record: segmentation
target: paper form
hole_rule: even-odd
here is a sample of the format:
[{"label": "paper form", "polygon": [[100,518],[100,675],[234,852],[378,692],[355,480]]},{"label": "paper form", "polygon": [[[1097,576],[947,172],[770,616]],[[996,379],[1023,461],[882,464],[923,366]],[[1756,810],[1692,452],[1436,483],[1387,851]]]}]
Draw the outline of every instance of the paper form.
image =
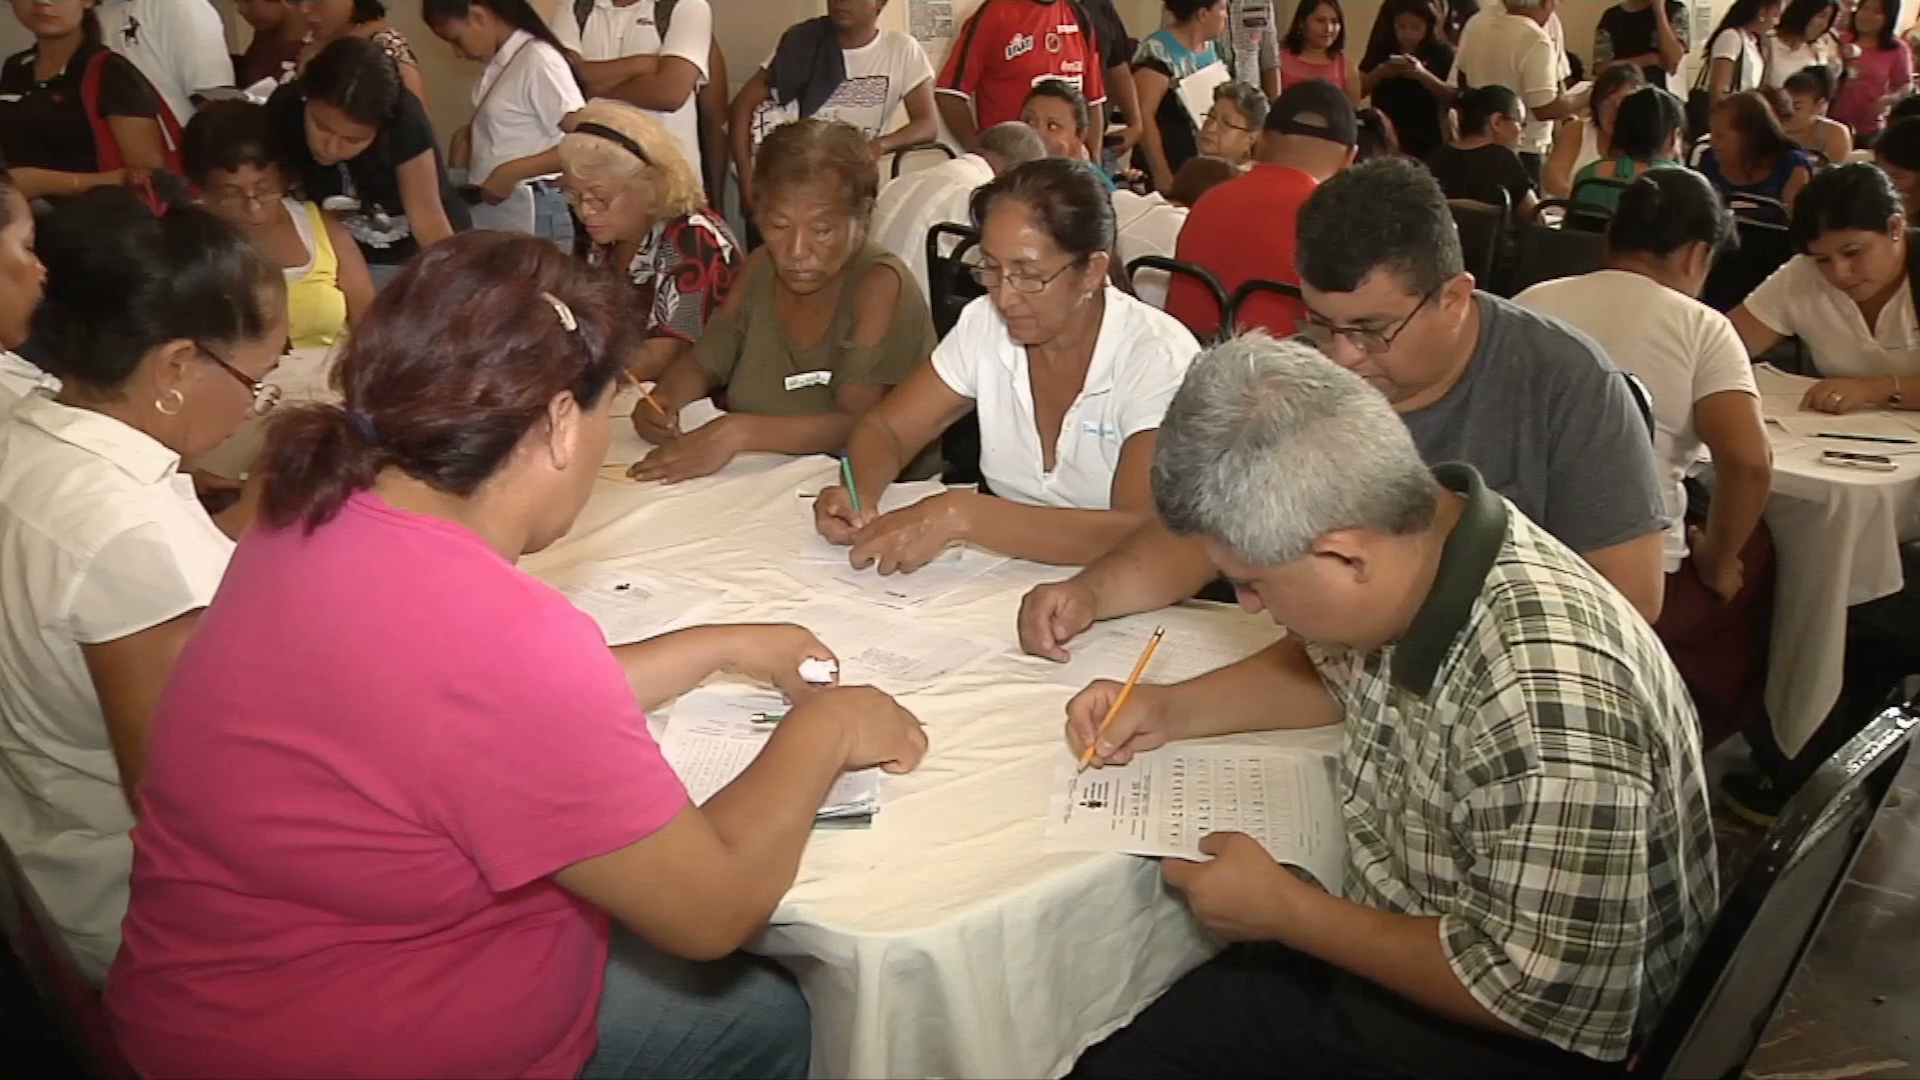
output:
[{"label": "paper form", "polygon": [[[1835,415],[1802,409],[1800,405],[1806,392],[1817,380],[1784,372],[1764,363],[1753,368],[1766,420],[1791,436],[1809,440],[1824,432],[1920,440],[1920,425],[1916,425],[1912,414],[1892,410],[1866,409],[1842,415]],[[1886,453],[1886,449],[1874,449],[1875,443],[1856,443],[1852,440],[1832,440],[1817,444],[1823,448],[1848,449],[1870,453]],[[1902,444],[1881,444],[1896,447]]]},{"label": "paper form", "polygon": [[[673,714],[660,744],[662,753],[696,804],[703,804],[742,773],[762,751],[777,724],[756,722],[756,718],[783,716],[789,707],[777,693],[741,690],[696,690],[682,697],[673,707]],[[829,820],[872,816],[879,808],[880,770],[868,769],[842,774],[831,788],[817,816]]]},{"label": "paper form", "polygon": [[[833,544],[820,534],[814,523],[813,498],[796,499],[801,519],[801,539],[796,557],[799,562],[828,566],[849,568],[849,547]],[[892,484],[883,492],[878,509],[880,515],[907,507],[945,491],[947,486],[936,480]],[[935,562],[959,558],[963,549],[954,545],[936,557]],[[862,573],[878,574],[870,569]]]},{"label": "paper form", "polygon": [[584,568],[554,583],[554,587],[579,609],[596,621],[609,645],[620,645],[639,641],[697,621],[724,598],[724,591],[603,566]]},{"label": "paper form", "polygon": [[995,651],[996,645],[873,610],[831,600],[816,600],[783,617],[810,630],[838,656],[840,683],[848,685],[868,684],[896,695],[917,690]]},{"label": "paper form", "polygon": [[872,568],[856,569],[844,563],[837,568],[814,566],[809,568],[810,574],[851,598],[896,609],[918,608],[955,592],[1009,561],[1007,557],[965,547],[948,549],[956,554],[943,556],[910,573],[880,574]]},{"label": "paper form", "polygon": [[1048,679],[1078,688],[1099,679],[1123,680],[1139,658],[1155,626],[1164,625],[1167,631],[1142,675],[1142,682],[1161,685],[1184,681],[1237,662],[1273,644],[1284,632],[1265,618],[1242,617],[1222,618],[1221,613],[1174,609],[1098,623],[1065,645],[1072,658],[1066,663],[1043,662]]},{"label": "paper form", "polygon": [[1257,841],[1276,861],[1303,868],[1331,892],[1340,889],[1345,858],[1344,824],[1334,796],[1334,756],[1285,747],[1175,744],[1135,756],[1128,764],[1077,771],[1077,759],[1063,747],[1057,762],[1042,849],[1051,852],[1102,851],[1205,861],[1199,850],[1200,839],[1213,832],[1243,832]]}]

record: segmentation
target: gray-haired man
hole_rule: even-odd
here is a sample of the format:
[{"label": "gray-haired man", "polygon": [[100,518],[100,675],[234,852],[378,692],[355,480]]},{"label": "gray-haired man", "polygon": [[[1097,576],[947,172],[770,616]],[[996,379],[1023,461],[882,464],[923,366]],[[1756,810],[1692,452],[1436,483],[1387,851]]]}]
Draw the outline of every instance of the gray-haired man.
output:
[{"label": "gray-haired man", "polygon": [[[1244,661],[1172,687],[1140,686],[1094,750],[1103,765],[1174,739],[1345,722],[1340,785],[1349,852],[1345,878],[1330,895],[1290,875],[1244,834],[1216,834],[1202,843],[1212,862],[1165,861],[1162,872],[1213,935],[1238,944],[1185,977],[1128,1028],[1088,1053],[1076,1076],[1579,1076],[1624,1059],[1673,991],[1716,906],[1714,842],[1692,708],[1678,676],[1646,621],[1586,563],[1531,522],[1464,465],[1426,466],[1392,406],[1362,379],[1304,345],[1249,335],[1196,359],[1161,426],[1151,482],[1158,512],[1175,533],[1197,536],[1249,611],[1267,610],[1291,635]],[[1068,704],[1068,739],[1078,753],[1120,688],[1100,681]]]}]

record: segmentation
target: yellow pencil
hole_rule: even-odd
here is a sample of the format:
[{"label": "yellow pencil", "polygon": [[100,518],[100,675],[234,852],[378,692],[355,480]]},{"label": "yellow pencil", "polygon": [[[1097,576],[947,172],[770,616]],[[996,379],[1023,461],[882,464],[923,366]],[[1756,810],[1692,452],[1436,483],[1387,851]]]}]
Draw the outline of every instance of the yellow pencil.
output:
[{"label": "yellow pencil", "polygon": [[1142,675],[1164,634],[1164,627],[1156,627],[1146,644],[1140,657],[1113,704],[1106,714],[1080,759],[1076,773],[1084,771],[1089,765],[1095,753],[1095,746],[1126,703]]},{"label": "yellow pencil", "polygon": [[622,373],[628,382],[641,396],[645,402],[664,418],[672,419],[654,396],[623,366]]}]

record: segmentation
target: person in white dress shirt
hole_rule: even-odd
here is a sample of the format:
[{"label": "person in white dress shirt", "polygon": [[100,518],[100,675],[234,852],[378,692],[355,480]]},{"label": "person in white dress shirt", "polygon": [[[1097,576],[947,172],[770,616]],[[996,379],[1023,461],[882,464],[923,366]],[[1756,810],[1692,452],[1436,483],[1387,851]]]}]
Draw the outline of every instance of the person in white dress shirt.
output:
[{"label": "person in white dress shirt", "polygon": [[711,68],[713,18],[709,0],[572,0],[572,18],[559,20],[556,30],[560,43],[580,55],[588,97],[611,97],[652,111],[672,135],[696,176],[705,175],[696,97],[713,75]]},{"label": "person in white dress shirt", "polygon": [[208,90],[233,87],[235,78],[221,15],[208,0],[101,0],[95,10],[105,44],[132,62],[162,96],[178,123],[184,127],[195,111],[195,97]]},{"label": "person in white dress shirt", "polygon": [[874,242],[903,261],[913,273],[923,296],[932,301],[925,242],[929,229],[940,223],[967,224],[970,220],[970,202],[976,190],[1012,168],[1047,156],[1046,146],[1034,129],[1023,123],[1010,120],[982,131],[974,152],[889,181],[880,190],[869,232]]},{"label": "person in white dress shirt", "polygon": [[1868,408],[1920,409],[1920,331],[1909,274],[1908,220],[1897,192],[1885,174],[1870,164],[1854,163],[1828,168],[1809,181],[1795,202],[1789,236],[1799,253],[1773,273],[1729,314],[1751,357],[1759,356],[1789,336],[1799,337],[1809,350],[1820,379],[1805,395],[1803,408],[1837,414]]},{"label": "person in white dress shirt", "polygon": [[[823,490],[815,500],[815,524],[828,541],[849,546],[851,564],[887,573],[915,571],[955,542],[1050,565],[1082,565],[1105,553],[1153,515],[1148,473],[1161,417],[1200,346],[1179,322],[1109,284],[1115,221],[1108,191],[1094,171],[1064,158],[1046,158],[1013,169],[984,188],[974,202],[983,258],[975,274],[988,294],[972,302],[926,363],[859,421],[846,447],[858,500],[838,484]],[[980,468],[991,493],[953,490],[885,515],[874,513],[884,491],[915,456],[970,410],[978,412],[982,447]]]},{"label": "person in white dress shirt", "polygon": [[556,180],[561,171],[558,149],[562,119],[585,105],[580,82],[559,39],[525,0],[425,0],[421,12],[431,31],[451,45],[460,57],[486,64],[471,94],[476,109],[470,127],[469,178],[484,200],[472,212],[474,226],[540,235],[570,252],[573,237],[572,218]]},{"label": "person in white dress shirt", "polygon": [[57,397],[31,393],[16,402],[0,431],[0,577],[12,583],[0,616],[0,831],[88,979],[101,980],[118,946],[148,721],[171,666],[220,581],[234,544],[203,508],[182,465],[218,446],[249,416],[269,409],[279,395],[268,379],[287,342],[283,275],[239,231],[198,207],[179,208],[157,220],[124,189],[102,188],[77,197],[40,223],[39,250],[49,269],[45,299],[32,320],[32,335],[64,382]]},{"label": "person in white dress shirt", "polygon": [[[1189,160],[1177,173],[1168,192],[1140,195],[1121,188],[1113,193],[1117,232],[1115,254],[1123,269],[1138,258],[1149,255],[1174,257],[1180,232],[1186,222],[1189,210],[1208,190],[1241,174],[1238,165],[1224,158],[1204,155]],[[1170,282],[1167,271],[1144,269],[1130,277],[1137,297],[1157,308],[1164,309]]]},{"label": "person in white dress shirt", "polygon": [[58,381],[13,352],[28,337],[30,317],[42,298],[46,271],[34,252],[34,221],[27,201],[4,170],[0,168],[0,411],[7,409],[20,397],[41,388],[57,389]]}]

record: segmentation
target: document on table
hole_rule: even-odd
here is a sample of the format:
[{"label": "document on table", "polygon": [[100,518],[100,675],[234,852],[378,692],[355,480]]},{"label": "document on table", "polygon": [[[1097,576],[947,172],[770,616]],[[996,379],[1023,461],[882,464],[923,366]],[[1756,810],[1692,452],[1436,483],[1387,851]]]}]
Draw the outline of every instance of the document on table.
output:
[{"label": "document on table", "polygon": [[895,695],[919,689],[997,650],[994,644],[874,610],[831,600],[816,600],[784,616],[784,620],[807,627],[839,657],[841,684],[870,684]]},{"label": "document on table", "polygon": [[[797,499],[801,520],[799,526],[801,538],[796,558],[801,563],[850,568],[848,547],[831,543],[820,534],[814,523],[813,498]],[[937,479],[893,484],[883,492],[878,508],[879,514],[886,514],[912,505],[945,491],[947,487]],[[959,558],[963,549],[957,545],[945,550],[935,561]]]},{"label": "document on table", "polygon": [[1161,685],[1184,681],[1237,662],[1273,644],[1284,632],[1269,621],[1237,614],[1226,618],[1219,612],[1172,609],[1098,624],[1066,644],[1071,657],[1068,663],[1043,662],[1048,679],[1078,688],[1098,679],[1124,679],[1140,656],[1155,626],[1164,625],[1167,630],[1142,676],[1144,682]]},{"label": "document on table", "polygon": [[[1780,371],[1771,365],[1761,364],[1753,368],[1766,420],[1791,436],[1811,440],[1825,433],[1914,441],[1916,448],[1920,448],[1920,426],[1913,421],[1914,414],[1894,410],[1868,409],[1837,415],[1802,409],[1800,405],[1806,392],[1817,380]],[[1901,452],[1906,443],[1875,443],[1849,439],[1830,439],[1817,444],[1820,448],[1884,454]]]},{"label": "document on table", "polygon": [[554,583],[554,587],[579,609],[593,618],[610,646],[635,642],[696,622],[725,597],[722,590],[606,566],[587,566]]},{"label": "document on table", "polygon": [[[788,706],[778,694],[761,690],[696,690],[683,696],[673,707],[672,716],[660,744],[663,755],[696,804],[702,804],[741,774],[761,752]],[[880,770],[868,769],[841,775],[832,786],[815,820],[841,820],[869,818],[879,810]]]},{"label": "document on table", "polygon": [[1077,771],[1077,759],[1063,747],[1057,762],[1042,846],[1049,852],[1101,851],[1205,861],[1199,850],[1200,840],[1212,832],[1242,832],[1256,840],[1276,861],[1303,868],[1331,892],[1340,890],[1345,860],[1345,826],[1334,794],[1337,760],[1331,755],[1282,747],[1174,744],[1135,756],[1127,765]]},{"label": "document on table", "polygon": [[807,568],[811,574],[851,598],[897,609],[917,608],[955,592],[1009,561],[1007,557],[967,547],[955,547],[948,550],[956,554],[941,556],[912,572],[883,575],[873,568],[857,569],[846,563],[836,568],[815,565]]}]

